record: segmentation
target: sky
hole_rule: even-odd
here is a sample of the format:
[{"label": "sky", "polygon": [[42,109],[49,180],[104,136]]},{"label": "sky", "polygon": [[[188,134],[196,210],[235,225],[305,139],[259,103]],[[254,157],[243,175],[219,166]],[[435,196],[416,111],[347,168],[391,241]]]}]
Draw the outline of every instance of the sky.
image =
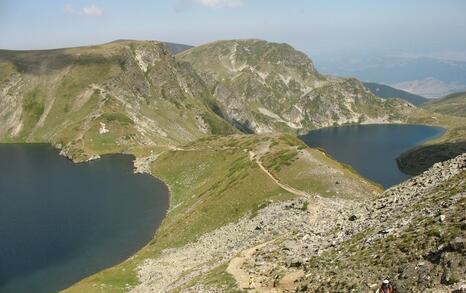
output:
[{"label": "sky", "polygon": [[150,39],[197,45],[220,39],[255,38],[288,43],[312,56],[337,56],[369,54],[394,54],[420,56],[440,56],[466,60],[466,1],[462,0],[257,0],[40,0],[0,0],[0,49],[37,49],[65,47],[104,43],[118,39]]}]

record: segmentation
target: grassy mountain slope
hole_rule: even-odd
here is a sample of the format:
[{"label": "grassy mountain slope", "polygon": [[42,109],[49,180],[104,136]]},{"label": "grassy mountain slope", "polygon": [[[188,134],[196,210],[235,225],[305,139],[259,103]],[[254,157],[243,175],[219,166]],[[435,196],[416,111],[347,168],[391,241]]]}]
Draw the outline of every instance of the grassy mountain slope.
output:
[{"label": "grassy mountain slope", "polygon": [[[387,278],[395,282],[400,290],[436,289],[440,292],[464,282],[464,221],[466,166],[464,155],[446,163],[436,165],[424,174],[378,195],[378,190],[317,150],[306,148],[292,137],[282,136],[235,136],[206,139],[163,154],[152,165],[152,171],[171,185],[174,199],[169,213],[153,242],[128,261],[90,277],[69,288],[66,292],[186,292],[243,292],[252,277],[254,288],[262,292],[306,291],[361,291],[374,290],[381,280]],[[292,193],[282,188],[261,169],[251,152],[257,155],[267,170],[297,170],[298,176],[279,171],[272,173],[278,181],[304,193]],[[307,189],[297,189],[299,179],[315,182]],[[186,192],[186,185],[193,186],[192,192]],[[334,192],[328,197],[328,188],[334,188]],[[236,188],[224,188],[232,183]]]},{"label": "grassy mountain slope", "polygon": [[388,99],[395,98],[399,98],[407,101],[414,105],[419,105],[424,103],[428,101],[428,99],[418,95],[412,94],[408,92],[401,90],[382,84],[370,82],[363,82],[364,86],[368,88],[374,95],[384,98]]},{"label": "grassy mountain slope", "polygon": [[[466,154],[434,166],[423,174],[373,197],[350,200],[340,197],[327,201],[317,198],[311,199],[304,197],[288,201],[284,204],[265,208],[275,220],[269,223],[262,210],[257,216],[261,221],[261,229],[275,235],[252,245],[238,253],[227,264],[197,278],[176,292],[248,292],[252,286],[254,292],[374,292],[384,279],[388,279],[402,292],[458,292],[466,280],[464,272],[466,259],[466,230],[464,212],[466,201]],[[277,230],[274,222],[286,222],[282,228],[289,232]]]},{"label": "grassy mountain slope", "polygon": [[[290,283],[287,268],[296,266],[294,256],[309,256],[330,247],[336,239],[348,240],[352,235],[343,233],[342,229],[351,213],[364,209],[361,204],[373,201],[381,191],[377,186],[354,173],[351,169],[333,160],[320,151],[308,148],[294,136],[278,132],[302,132],[319,127],[349,123],[392,122],[407,122],[449,126],[442,142],[460,141],[466,130],[461,118],[432,113],[396,99],[384,101],[371,93],[356,79],[334,79],[321,76],[306,56],[287,45],[248,40],[244,41],[222,41],[186,50],[174,57],[165,45],[158,42],[120,41],[98,46],[42,51],[0,51],[0,142],[50,142],[62,149],[62,153],[78,162],[100,154],[114,152],[127,152],[135,154],[139,168],[160,178],[169,185],[171,192],[170,210],[153,239],[147,246],[125,262],[89,277],[69,288],[66,292],[119,292],[174,291],[198,292],[212,286],[228,292],[237,290],[245,271],[236,259],[245,253],[245,265],[250,261],[247,250],[270,241],[281,248],[259,260],[265,261],[279,255],[287,256],[261,274],[279,278],[287,287]],[[307,252],[298,251],[286,240],[301,241]],[[239,130],[256,134],[250,135],[239,134]]]},{"label": "grassy mountain slope", "polygon": [[422,105],[423,108],[430,110],[430,111],[448,115],[459,116],[466,117],[466,92],[451,94],[443,98],[430,101]]},{"label": "grassy mountain slope", "polygon": [[259,133],[280,131],[287,132],[305,132],[313,128],[350,123],[393,122],[404,121],[411,110],[409,105],[396,100],[384,101],[368,92],[359,81],[352,79],[329,79],[318,74],[308,57],[287,45],[254,40],[217,42],[183,51],[175,59],[165,44],[158,42],[121,40],[98,46],[36,51],[0,51],[0,67],[3,73],[0,80],[0,140],[10,142],[49,142],[61,149],[63,154],[78,162],[109,152],[132,152],[142,146],[174,147],[213,134],[231,134],[239,131]]},{"label": "grassy mountain slope", "polygon": [[206,83],[216,99],[216,109],[231,123],[246,131],[260,133],[278,131],[304,132],[314,128],[351,123],[386,122],[403,120],[407,105],[397,100],[384,101],[370,93],[360,82],[354,79],[341,79],[327,78],[319,74],[308,57],[286,44],[271,43],[258,40],[234,40],[232,41],[220,41],[192,48],[177,55],[178,60],[190,63]]},{"label": "grassy mountain slope", "polygon": [[14,142],[50,142],[62,149],[64,153],[75,160],[84,160],[92,156],[107,152],[124,152],[136,147],[147,145],[171,146],[186,143],[211,134],[234,133],[233,129],[207,106],[210,95],[203,83],[189,67],[177,62],[164,45],[158,42],[120,41],[98,46],[40,51],[0,51],[0,67],[2,71],[0,82],[0,140]]},{"label": "grassy mountain slope", "polygon": [[[152,173],[166,182],[170,187],[172,194],[169,212],[155,236],[154,240],[128,261],[83,280],[64,292],[124,292],[135,286],[143,291],[146,285],[158,292],[164,292],[170,288],[174,289],[178,281],[181,286],[211,270],[222,266],[228,258],[229,254],[234,253],[236,245],[244,247],[252,241],[256,241],[254,229],[242,232],[240,228],[235,228],[226,234],[232,237],[226,240],[223,236],[208,237],[213,233],[222,234],[224,227],[241,219],[246,223],[270,204],[284,201],[300,196],[277,184],[260,166],[254,158],[259,158],[263,165],[272,171],[275,179],[287,185],[301,188],[305,192],[336,198],[340,197],[363,198],[374,196],[379,189],[340,164],[327,157],[320,150],[309,149],[294,137],[285,135],[237,135],[231,136],[205,138],[178,149],[164,152],[152,163]],[[164,272],[153,279],[153,285],[143,274],[160,271]],[[251,232],[254,234],[240,240],[233,236],[243,237]],[[283,173],[279,171],[295,170],[296,174]],[[222,246],[222,241],[229,243]]]}]

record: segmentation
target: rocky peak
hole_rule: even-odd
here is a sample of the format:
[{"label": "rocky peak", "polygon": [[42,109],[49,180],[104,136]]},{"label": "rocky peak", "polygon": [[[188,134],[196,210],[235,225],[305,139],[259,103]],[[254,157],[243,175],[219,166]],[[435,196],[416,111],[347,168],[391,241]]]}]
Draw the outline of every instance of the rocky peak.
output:
[{"label": "rocky peak", "polygon": [[193,48],[177,55],[177,59],[191,64],[213,93],[224,116],[232,124],[243,130],[258,133],[280,131],[305,132],[314,128],[350,123],[379,122],[391,122],[399,118],[396,114],[402,112],[397,107],[397,102],[386,102],[370,93],[360,82],[353,79],[327,78],[319,74],[308,57],[287,44],[280,44],[257,40],[233,40],[229,41],[220,41]]}]

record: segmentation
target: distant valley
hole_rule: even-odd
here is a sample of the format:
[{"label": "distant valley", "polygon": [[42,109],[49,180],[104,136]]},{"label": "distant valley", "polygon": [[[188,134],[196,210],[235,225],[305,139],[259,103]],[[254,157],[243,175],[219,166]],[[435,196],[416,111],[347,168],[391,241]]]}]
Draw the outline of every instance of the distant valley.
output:
[{"label": "distant valley", "polygon": [[403,99],[415,105],[419,105],[424,103],[428,101],[428,99],[418,95],[412,94],[406,91],[401,90],[382,84],[370,82],[363,82],[364,86],[371,90],[373,94],[383,98],[398,98]]},{"label": "distant valley", "polygon": [[410,81],[401,82],[393,85],[393,87],[412,93],[420,95],[430,99],[440,98],[447,95],[466,90],[466,85],[462,83],[456,82],[446,82],[433,78],[425,78],[425,79]]},{"label": "distant valley", "polygon": [[384,56],[373,56],[369,55],[367,56],[325,57],[321,56],[317,60],[318,67],[323,73],[341,76],[352,76],[364,81],[384,84],[410,93],[428,98],[439,98],[449,94],[466,90],[466,62],[462,59],[454,60],[429,57],[403,56],[390,55]]}]

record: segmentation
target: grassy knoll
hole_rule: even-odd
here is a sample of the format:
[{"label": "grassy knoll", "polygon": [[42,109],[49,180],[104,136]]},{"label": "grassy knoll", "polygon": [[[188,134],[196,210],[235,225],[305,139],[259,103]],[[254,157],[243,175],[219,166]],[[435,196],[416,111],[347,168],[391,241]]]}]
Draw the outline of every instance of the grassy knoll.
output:
[{"label": "grassy knoll", "polygon": [[[346,196],[350,194],[355,197],[368,197],[367,190],[378,192],[382,190],[375,184],[364,179],[350,168],[334,160],[324,152],[320,150],[306,147],[300,140],[290,135],[284,135],[270,145],[270,151],[262,157],[263,164],[272,174],[282,182],[311,194],[319,194],[325,196]],[[346,191],[352,190],[351,194]]]}]

